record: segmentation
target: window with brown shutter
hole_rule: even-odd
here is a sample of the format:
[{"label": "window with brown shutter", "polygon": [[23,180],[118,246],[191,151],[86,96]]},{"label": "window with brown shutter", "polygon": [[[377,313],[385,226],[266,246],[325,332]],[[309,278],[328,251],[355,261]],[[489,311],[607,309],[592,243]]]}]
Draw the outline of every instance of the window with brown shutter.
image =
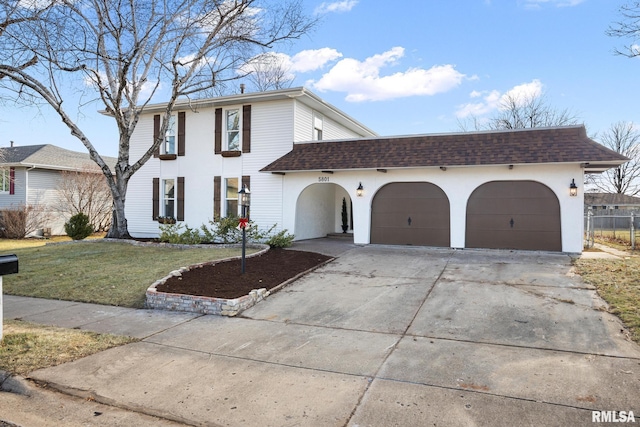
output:
[{"label": "window with brown shutter", "polygon": [[14,167],[10,167],[9,172],[9,194],[11,195],[15,194],[15,169]]},{"label": "window with brown shutter", "polygon": [[186,112],[178,112],[178,149],[177,156],[185,156],[185,139],[186,127],[185,123],[186,119]]},{"label": "window with brown shutter", "polygon": [[222,108],[215,108],[214,135],[214,154],[220,154],[222,151]]},{"label": "window with brown shutter", "polygon": [[221,216],[221,176],[215,176],[214,179],[214,219],[219,219]]},{"label": "window with brown shutter", "polygon": [[154,221],[158,219],[159,213],[159,206],[160,202],[159,197],[159,192],[160,182],[159,178],[153,178],[152,203],[153,202],[152,212],[152,216]]},{"label": "window with brown shutter", "polygon": [[177,212],[176,219],[179,221],[184,221],[184,177],[178,177],[177,182]]},{"label": "window with brown shutter", "polygon": [[251,149],[251,105],[243,105],[242,132],[242,153],[250,153]]},{"label": "window with brown shutter", "polygon": [[[160,134],[160,130],[161,116],[159,115],[154,115],[154,119],[153,138],[153,143],[155,143],[158,139]],[[159,157],[160,153],[160,147],[158,146],[154,151],[153,157]]]}]

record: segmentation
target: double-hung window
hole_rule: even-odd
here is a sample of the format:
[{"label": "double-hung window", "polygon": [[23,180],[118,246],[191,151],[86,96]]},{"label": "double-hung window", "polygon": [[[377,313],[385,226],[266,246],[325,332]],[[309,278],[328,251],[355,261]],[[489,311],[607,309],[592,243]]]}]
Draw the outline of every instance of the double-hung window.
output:
[{"label": "double-hung window", "polygon": [[176,154],[176,128],[177,128],[176,124],[177,120],[175,115],[171,115],[169,118],[167,128],[165,135],[163,146],[163,154]]},{"label": "double-hung window", "polygon": [[0,170],[0,193],[9,193],[10,191],[10,170],[7,168],[3,168],[1,169]]},{"label": "double-hung window", "polygon": [[225,180],[226,188],[225,196],[226,198],[226,217],[233,217],[238,215],[238,178],[228,178]]},{"label": "double-hung window", "polygon": [[225,131],[226,133],[225,138],[226,146],[226,150],[231,151],[240,151],[240,109],[230,109],[225,111]]},{"label": "double-hung window", "polygon": [[163,216],[166,217],[175,218],[175,205],[176,201],[175,194],[175,179],[165,179],[162,181],[163,197],[162,203],[163,211]]}]

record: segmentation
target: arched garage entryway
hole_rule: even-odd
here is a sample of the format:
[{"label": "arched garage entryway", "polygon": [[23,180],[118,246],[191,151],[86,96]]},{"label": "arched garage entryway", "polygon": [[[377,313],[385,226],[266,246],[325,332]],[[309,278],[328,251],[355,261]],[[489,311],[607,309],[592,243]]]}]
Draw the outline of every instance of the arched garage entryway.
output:
[{"label": "arched garage entryway", "polygon": [[310,185],[303,190],[298,197],[296,207],[295,228],[294,233],[297,240],[301,240],[315,238],[324,237],[331,233],[342,233],[342,220],[341,215],[342,203],[343,197],[346,201],[349,226],[350,231],[353,225],[351,211],[351,200],[349,194],[342,186],[332,183],[319,183]]},{"label": "arched garage entryway", "polygon": [[450,247],[450,213],[449,200],[441,188],[431,183],[423,182],[398,182],[385,185],[377,192],[372,202],[371,215],[371,243],[399,245],[414,245],[444,247]]},{"label": "arched garage entryway", "polygon": [[554,192],[543,184],[533,181],[492,181],[479,186],[471,195],[467,204],[466,223],[466,238],[465,247],[472,248],[509,249],[562,251],[562,243],[559,201]]}]

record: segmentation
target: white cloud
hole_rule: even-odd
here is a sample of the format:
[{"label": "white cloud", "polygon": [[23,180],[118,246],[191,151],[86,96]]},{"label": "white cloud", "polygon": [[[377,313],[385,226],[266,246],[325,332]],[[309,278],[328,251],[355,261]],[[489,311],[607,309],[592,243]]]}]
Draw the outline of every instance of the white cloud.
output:
[{"label": "white cloud", "polygon": [[331,48],[320,48],[322,49],[310,50],[305,50],[298,53],[291,57],[291,71],[304,72],[313,71],[322,68],[327,63],[342,57],[342,54],[336,50]]},{"label": "white cloud", "polygon": [[548,5],[558,7],[571,7],[576,6],[584,2],[586,0],[524,0],[524,7],[528,9],[538,9],[545,5]]},{"label": "white cloud", "polygon": [[543,92],[543,85],[537,78],[530,82],[521,84],[514,87],[502,94],[498,90],[480,92],[475,90],[471,92],[470,97],[474,99],[478,98],[482,98],[480,102],[472,102],[459,106],[456,115],[459,118],[466,118],[470,116],[479,117],[500,109],[504,106],[507,99],[524,102],[532,98],[541,96]]},{"label": "white cloud", "polygon": [[314,10],[316,14],[324,14],[334,12],[347,12],[351,10],[358,2],[358,0],[342,0],[344,1],[328,2],[324,2]]},{"label": "white cloud", "polygon": [[385,100],[420,95],[432,95],[450,90],[460,84],[465,75],[459,72],[451,65],[434,66],[429,69],[413,68],[386,76],[381,76],[380,72],[383,67],[396,64],[404,55],[404,47],[395,47],[388,51],[372,56],[362,61],[351,58],[342,59],[328,72],[317,81],[309,83],[312,87],[320,91],[339,91],[347,93],[346,100],[353,102]]}]

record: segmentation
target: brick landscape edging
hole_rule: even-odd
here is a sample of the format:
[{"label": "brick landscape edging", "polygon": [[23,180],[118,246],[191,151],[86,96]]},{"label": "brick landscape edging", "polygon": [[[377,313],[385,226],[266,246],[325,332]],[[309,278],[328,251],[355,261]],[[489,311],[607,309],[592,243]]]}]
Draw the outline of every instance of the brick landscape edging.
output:
[{"label": "brick landscape edging", "polygon": [[[228,299],[189,295],[161,292],[157,291],[157,286],[166,282],[169,278],[182,275],[182,273],[192,269],[242,258],[240,256],[236,256],[219,260],[196,264],[173,271],[163,278],[153,283],[146,291],[146,307],[153,309],[161,309],[165,310],[190,312],[202,314],[209,314],[229,316],[234,316],[251,307],[263,299],[271,293],[264,288],[252,290],[249,294],[235,299]],[[269,246],[252,244],[249,247],[262,249],[257,252],[246,256],[248,258],[261,255],[269,250]]]}]

